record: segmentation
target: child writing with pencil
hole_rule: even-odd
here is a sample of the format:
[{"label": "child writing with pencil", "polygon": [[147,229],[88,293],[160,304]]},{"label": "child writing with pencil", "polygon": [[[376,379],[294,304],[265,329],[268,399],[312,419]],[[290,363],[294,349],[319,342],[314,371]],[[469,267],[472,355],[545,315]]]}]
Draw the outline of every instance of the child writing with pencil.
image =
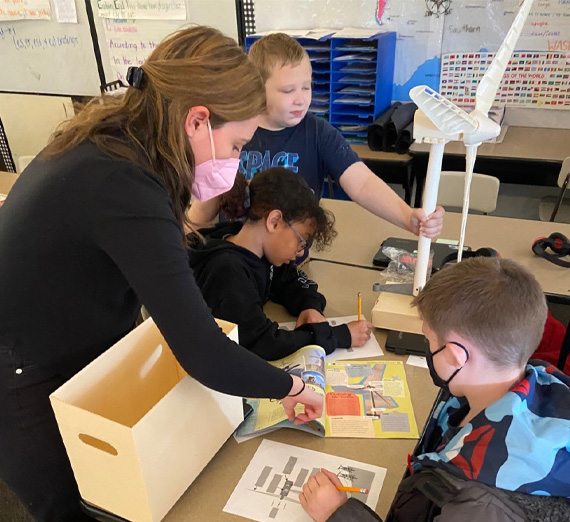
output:
[{"label": "child writing with pencil", "polygon": [[[305,179],[319,199],[322,195],[325,178],[329,177],[338,183],[351,199],[374,214],[406,230],[432,238],[441,232],[444,210],[440,206],[430,216],[426,216],[422,209],[412,209],[382,180],[371,171],[359,158],[339,132],[326,121],[308,112],[311,101],[312,68],[307,53],[296,40],[283,33],[275,33],[263,37],[252,45],[248,55],[258,68],[265,83],[267,102],[267,112],[262,116],[260,124],[252,139],[242,149],[240,155],[240,172],[248,180],[267,168],[278,166],[285,167]],[[191,221],[199,226],[209,224],[218,214],[220,207],[220,196],[204,202],[193,202],[188,215]]]},{"label": "child writing with pencil", "polygon": [[[386,522],[453,522],[467,520],[477,522],[534,522],[570,520],[570,378],[554,367],[540,361],[527,361],[540,341],[547,312],[545,298],[538,283],[529,271],[511,260],[479,257],[466,260],[435,274],[414,301],[423,320],[423,331],[429,342],[428,365],[433,382],[444,390],[411,461],[410,474],[400,484]],[[323,469],[304,485],[300,498],[303,507],[316,522],[370,522],[380,520],[367,506],[339,491],[340,481],[333,473]]]},{"label": "child writing with pencil", "polygon": [[[318,250],[329,244],[336,234],[334,227],[334,215],[320,207],[313,192],[304,180],[287,169],[276,167],[267,170],[255,177],[248,187],[241,175],[242,195],[235,204],[225,206],[228,213],[245,204],[247,217],[245,223],[237,222],[223,223],[210,230],[201,230],[208,238],[204,243],[192,235],[194,247],[189,249],[189,262],[204,297],[214,316],[238,324],[240,344],[267,360],[275,360],[287,356],[303,346],[316,343],[330,353],[336,349],[362,346],[371,337],[371,324],[364,320],[352,321],[345,325],[331,326],[322,315],[326,304],[326,298],[317,291],[317,284],[293,264],[297,255],[313,242]],[[284,330],[266,317],[263,308],[268,299],[285,306],[291,314],[298,317],[297,328],[292,331]]]}]

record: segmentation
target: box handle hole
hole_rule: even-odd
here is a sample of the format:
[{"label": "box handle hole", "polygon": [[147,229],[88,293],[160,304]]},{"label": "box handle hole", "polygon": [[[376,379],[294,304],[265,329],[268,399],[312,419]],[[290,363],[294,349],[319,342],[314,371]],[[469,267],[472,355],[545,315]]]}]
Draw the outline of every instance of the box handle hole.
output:
[{"label": "box handle hole", "polygon": [[81,433],[78,438],[84,443],[95,448],[105,452],[114,456],[118,455],[117,449],[110,444],[104,441],[89,435]]}]

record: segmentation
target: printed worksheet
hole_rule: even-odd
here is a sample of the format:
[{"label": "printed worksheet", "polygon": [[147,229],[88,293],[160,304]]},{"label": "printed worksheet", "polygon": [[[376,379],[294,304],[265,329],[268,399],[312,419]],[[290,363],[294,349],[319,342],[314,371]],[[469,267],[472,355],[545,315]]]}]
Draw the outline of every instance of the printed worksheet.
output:
[{"label": "printed worksheet", "polygon": [[[326,361],[343,360],[349,360],[359,358],[371,358],[385,355],[384,354],[373,333],[371,337],[364,346],[355,348],[347,348],[349,349],[340,348],[336,349],[333,353],[326,356]],[[357,315],[352,316],[348,316],[332,318],[327,319],[329,323],[333,326],[344,324],[357,320]],[[279,323],[280,328],[291,330],[295,328],[295,322]],[[361,319],[366,319],[363,315]]]},{"label": "printed worksheet", "polygon": [[368,490],[368,493],[348,493],[375,510],[386,473],[386,469],[352,460],[267,440],[263,440],[224,508],[225,512],[234,514],[260,522],[290,521],[301,522],[311,522],[311,518],[303,511],[298,498],[303,486],[309,478],[323,468],[337,474],[343,485]]}]

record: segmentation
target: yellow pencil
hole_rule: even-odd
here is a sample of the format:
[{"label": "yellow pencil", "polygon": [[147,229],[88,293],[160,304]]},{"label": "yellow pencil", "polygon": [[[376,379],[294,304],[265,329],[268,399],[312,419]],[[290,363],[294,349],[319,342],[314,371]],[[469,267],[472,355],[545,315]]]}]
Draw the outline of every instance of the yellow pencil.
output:
[{"label": "yellow pencil", "polygon": [[362,301],[361,292],[358,292],[358,300],[357,298],[358,306],[358,321],[362,320],[361,319],[362,313]]},{"label": "yellow pencil", "polygon": [[368,489],[352,487],[342,486],[336,486],[336,489],[340,491],[351,492],[357,493],[368,494],[369,490]]}]

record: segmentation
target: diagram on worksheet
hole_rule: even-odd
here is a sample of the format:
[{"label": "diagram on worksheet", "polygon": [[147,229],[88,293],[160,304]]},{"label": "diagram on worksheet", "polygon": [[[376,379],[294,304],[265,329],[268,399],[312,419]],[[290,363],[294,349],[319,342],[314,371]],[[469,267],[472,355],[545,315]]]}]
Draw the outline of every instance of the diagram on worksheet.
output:
[{"label": "diagram on worksheet", "polygon": [[349,493],[375,510],[387,469],[347,459],[268,440],[263,440],[223,510],[225,511],[261,522],[288,521],[310,522],[311,518],[304,512],[300,504],[299,495],[302,491],[302,486],[323,467],[336,474],[344,485],[368,490],[368,493]]}]

